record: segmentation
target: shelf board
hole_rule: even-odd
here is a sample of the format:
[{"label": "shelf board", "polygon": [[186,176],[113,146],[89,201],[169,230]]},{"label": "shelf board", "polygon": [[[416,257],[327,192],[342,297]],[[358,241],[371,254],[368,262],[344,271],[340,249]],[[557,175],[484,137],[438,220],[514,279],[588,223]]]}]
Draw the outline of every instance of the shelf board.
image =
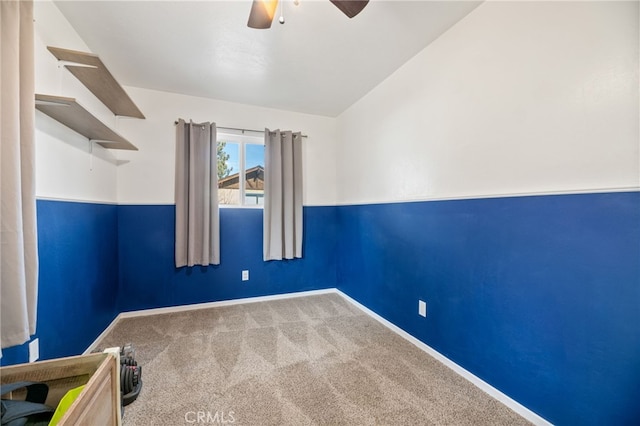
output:
[{"label": "shelf board", "polygon": [[65,65],[66,68],[77,78],[99,99],[116,115],[132,117],[144,119],[145,117],[108,70],[97,55],[78,51],[48,46],[47,49],[59,60],[73,62],[81,65]]},{"label": "shelf board", "polygon": [[108,149],[138,150],[137,148],[126,139],[108,127],[79,104],[72,98],[39,94],[35,95],[36,104],[35,108],[80,134]]}]

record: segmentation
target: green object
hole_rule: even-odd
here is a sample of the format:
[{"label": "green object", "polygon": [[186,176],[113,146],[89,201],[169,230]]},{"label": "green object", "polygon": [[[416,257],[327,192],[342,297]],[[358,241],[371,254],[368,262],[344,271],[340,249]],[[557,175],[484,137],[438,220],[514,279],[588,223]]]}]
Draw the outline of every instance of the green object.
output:
[{"label": "green object", "polygon": [[82,385],[82,386],[69,390],[64,396],[57,407],[55,412],[48,426],[53,426],[57,425],[64,415],[65,415],[69,408],[81,393],[85,386],[86,385]]}]

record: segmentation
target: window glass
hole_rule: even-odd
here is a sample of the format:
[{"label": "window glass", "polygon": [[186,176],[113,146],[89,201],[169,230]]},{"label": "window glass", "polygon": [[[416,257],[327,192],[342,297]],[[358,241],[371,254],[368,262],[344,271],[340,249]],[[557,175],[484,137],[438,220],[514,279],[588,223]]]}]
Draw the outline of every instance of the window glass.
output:
[{"label": "window glass", "polygon": [[240,169],[240,144],[228,141],[218,141],[217,150],[218,197],[219,205],[240,205],[240,183],[238,178]]},{"label": "window glass", "polygon": [[264,205],[264,146],[255,144],[245,144],[245,179],[244,183],[245,193],[245,205]]},{"label": "window glass", "polygon": [[264,206],[264,146],[261,138],[244,135],[219,134],[217,150],[218,201],[220,205],[241,206]]}]

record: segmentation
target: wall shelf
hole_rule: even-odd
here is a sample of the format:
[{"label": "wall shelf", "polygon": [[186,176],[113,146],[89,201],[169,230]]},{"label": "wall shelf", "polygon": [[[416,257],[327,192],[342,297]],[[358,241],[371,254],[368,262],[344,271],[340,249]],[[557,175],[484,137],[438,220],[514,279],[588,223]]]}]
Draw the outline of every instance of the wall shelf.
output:
[{"label": "wall shelf", "polygon": [[126,139],[111,129],[89,112],[72,98],[39,94],[35,94],[36,105],[36,109],[56,120],[92,141],[97,143],[109,149],[137,150],[137,148]]},{"label": "wall shelf", "polygon": [[48,46],[47,48],[58,60],[72,62],[79,65],[68,64],[64,66],[77,78],[105,105],[116,115],[125,116],[144,119],[145,117],[108,70],[97,55],[78,51]]}]

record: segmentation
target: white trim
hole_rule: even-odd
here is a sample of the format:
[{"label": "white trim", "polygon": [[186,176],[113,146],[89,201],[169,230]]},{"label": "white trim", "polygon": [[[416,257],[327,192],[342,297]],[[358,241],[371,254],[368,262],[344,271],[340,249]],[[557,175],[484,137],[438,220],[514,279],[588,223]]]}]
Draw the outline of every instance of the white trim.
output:
[{"label": "white trim", "polygon": [[91,200],[83,199],[62,198],[54,197],[36,196],[36,200],[51,201],[69,202],[78,203],[95,204],[114,205],[118,205],[118,203],[114,201]]},{"label": "white trim", "polygon": [[640,192],[640,186],[629,186],[625,187],[600,188],[568,190],[548,191],[513,193],[479,194],[475,195],[462,195],[446,197],[419,197],[407,199],[385,200],[370,200],[351,202],[338,202],[333,206],[350,206],[365,205],[388,204],[395,204],[417,202],[447,201],[483,199],[502,198],[529,197],[544,196],[566,195],[589,194],[608,193],[631,192]]},{"label": "white trim", "polygon": [[[446,197],[420,197],[408,199],[386,200],[372,200],[352,202],[337,202],[333,204],[304,204],[303,207],[336,207],[366,205],[387,204],[395,204],[417,202],[442,201],[468,200],[479,199],[525,197],[563,195],[588,194],[629,192],[640,192],[640,186],[622,187],[591,189],[550,191],[515,193],[492,194],[478,195],[465,195]],[[36,200],[42,200],[98,204],[116,205],[121,206],[175,206],[175,202],[160,201],[156,202],[148,201],[137,202],[119,201],[108,201],[50,197],[36,195]],[[234,205],[220,205],[220,208],[233,208],[244,209],[248,208],[263,209],[263,206],[245,205],[246,206]]]},{"label": "white trim", "polygon": [[97,347],[98,342],[110,332],[115,326],[120,319],[122,314],[118,314],[107,327],[98,336],[87,348],[82,354],[82,355],[86,355],[94,351]]},{"label": "white trim", "polygon": [[222,209],[258,209],[263,210],[264,206],[262,205],[244,205],[224,204],[219,204],[219,208]]},{"label": "white trim", "polygon": [[239,204],[219,204],[219,208],[234,208],[247,209],[245,208],[264,209],[263,205],[245,204],[246,200],[246,184],[245,180],[246,176],[246,149],[247,145],[255,145],[265,147],[264,131],[262,131],[263,137],[247,135],[243,133],[230,133],[222,131],[217,133],[217,143],[223,142],[238,145],[238,165],[239,169],[237,173],[239,176]]},{"label": "white trim", "polygon": [[117,204],[120,206],[175,206],[175,202],[173,201],[136,201],[136,202],[124,200],[125,201],[119,201]]},{"label": "white trim", "polygon": [[110,332],[121,319],[154,315],[160,314],[181,312],[218,307],[260,302],[310,296],[315,295],[335,293],[337,291],[335,288],[297,292],[274,295],[253,297],[193,304],[133,311],[119,313],[109,325],[91,344],[83,353],[83,355],[89,354],[96,349],[98,342]]},{"label": "white trim", "polygon": [[118,314],[108,327],[99,335],[83,354],[88,354],[96,348],[97,344],[121,319],[187,311],[210,308],[268,301],[279,300],[323,294],[337,294],[350,303],[386,327],[428,354],[459,375],[533,424],[543,426],[551,426],[551,423],[476,376],[408,333],[369,309],[336,288],[325,289],[281,294],[203,303],[159,308],[125,312]]},{"label": "white trim", "polygon": [[239,133],[233,133],[226,131],[220,130],[219,131],[217,127],[217,142],[224,142],[237,143],[261,145],[264,146],[264,142],[265,140],[264,135],[264,131],[257,131],[263,134],[261,136],[255,135],[250,135]]},{"label": "white trim", "polygon": [[274,295],[253,297],[227,300],[176,306],[150,309],[134,311],[124,312],[117,316],[121,318],[129,318],[168,313],[182,312],[187,311],[242,304],[293,298],[332,293],[337,290],[332,288],[326,289],[288,293]]},{"label": "white trim", "polygon": [[337,289],[336,288],[335,292],[365,313],[431,356],[464,378],[489,395],[520,415],[533,424],[548,426],[552,424],[540,416],[519,403],[473,374],[449,359],[418,339],[382,317]]}]

